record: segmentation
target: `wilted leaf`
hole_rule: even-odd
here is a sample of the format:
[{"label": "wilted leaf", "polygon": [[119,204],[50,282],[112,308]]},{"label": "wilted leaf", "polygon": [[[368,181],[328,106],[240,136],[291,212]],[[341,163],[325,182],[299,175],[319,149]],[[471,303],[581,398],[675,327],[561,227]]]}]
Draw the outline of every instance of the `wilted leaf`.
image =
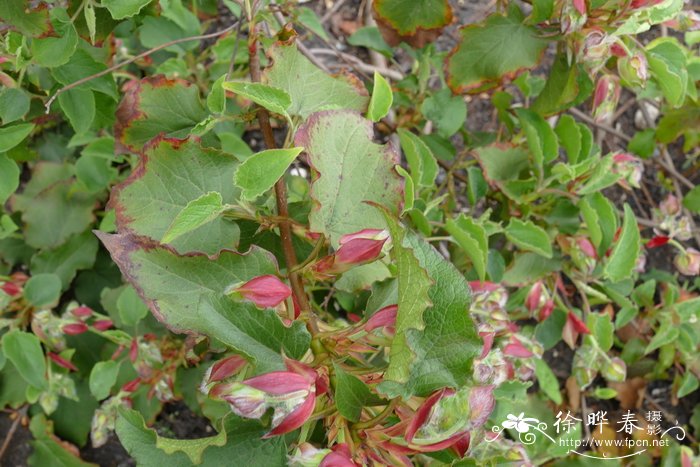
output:
[{"label": "wilted leaf", "polygon": [[101,4],[108,9],[114,20],[118,20],[133,16],[138,13],[145,6],[149,4],[152,0],[102,0]]}]

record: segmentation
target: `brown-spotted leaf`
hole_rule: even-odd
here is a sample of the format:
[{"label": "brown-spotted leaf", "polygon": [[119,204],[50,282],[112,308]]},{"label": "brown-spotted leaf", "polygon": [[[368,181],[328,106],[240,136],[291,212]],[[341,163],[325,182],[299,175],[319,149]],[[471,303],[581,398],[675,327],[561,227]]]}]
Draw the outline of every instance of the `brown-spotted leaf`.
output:
[{"label": "brown-spotted leaf", "polygon": [[156,317],[174,331],[204,334],[225,344],[253,360],[259,372],[284,368],[281,352],[293,358],[300,358],[308,349],[310,337],[303,323],[298,321],[287,327],[272,309],[260,310],[253,303],[228,297],[225,292],[228,287],[266,274],[277,274],[277,264],[272,254],[255,246],[246,254],[225,250],[214,256],[195,253],[180,255],[171,248],[160,244],[150,239],[129,234],[112,235],[96,232],[127,280],[131,283]]},{"label": "brown-spotted leaf", "polygon": [[298,131],[295,138],[296,144],[305,147],[314,177],[310,192],[314,203],[309,219],[311,231],[324,233],[336,247],[342,235],[369,228],[384,229],[386,224],[381,212],[367,203],[372,202],[385,207],[391,213],[398,214],[403,198],[403,181],[393,167],[399,162],[398,153],[389,145],[380,145],[372,142],[373,128],[372,122],[351,111],[324,111],[312,115]]},{"label": "brown-spotted leaf", "polygon": [[297,115],[305,118],[315,112],[323,110],[340,109],[356,110],[363,113],[366,109],[369,101],[368,94],[364,86],[354,75],[346,74],[341,74],[334,76],[329,75],[314,65],[303,55],[299,52],[295,43],[279,42],[268,49],[267,54],[272,63],[264,72],[263,79],[265,83],[285,91],[291,98],[291,104],[286,110],[289,115]]},{"label": "brown-spotted leaf", "polygon": [[470,92],[478,92],[496,86],[504,79],[514,79],[521,71],[536,66],[542,57],[548,42],[537,35],[535,29],[522,23],[520,19],[514,16],[503,16],[495,14],[490,16],[482,24],[471,24],[461,28],[461,39],[456,48],[452,50],[446,61],[447,84],[455,93]]},{"label": "brown-spotted leaf", "polygon": [[440,34],[443,28],[451,23],[453,19],[452,9],[447,0],[374,0],[373,5],[373,15],[386,42],[393,47],[403,41],[417,48],[422,48],[428,43],[434,41]]},{"label": "brown-spotted leaf", "polygon": [[114,129],[116,138],[125,148],[139,153],[147,143],[157,136],[162,135],[171,138],[185,139],[194,127],[205,118],[207,114],[201,101],[197,87],[186,81],[179,79],[170,79],[160,75],[129,82],[124,87],[124,96],[117,110],[117,122]]},{"label": "brown-spotted leaf", "polygon": [[[233,183],[233,175],[238,165],[236,158],[214,149],[202,147],[197,141],[190,138],[186,140],[160,139],[150,144],[140,156],[140,163],[127,179],[113,190],[109,205],[116,210],[116,221],[119,232],[130,232],[160,241],[168,230],[176,216],[191,202],[210,192],[220,193],[224,205],[237,201],[240,191]],[[238,245],[239,227],[233,221],[219,217],[173,240],[172,246],[181,253],[196,251],[213,254],[225,248],[233,249]]]}]

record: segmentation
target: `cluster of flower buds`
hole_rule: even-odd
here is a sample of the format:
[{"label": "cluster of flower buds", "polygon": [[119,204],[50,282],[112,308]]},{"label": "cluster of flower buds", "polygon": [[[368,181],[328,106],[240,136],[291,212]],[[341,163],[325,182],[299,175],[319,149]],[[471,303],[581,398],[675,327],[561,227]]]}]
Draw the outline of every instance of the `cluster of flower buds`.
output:
[{"label": "cluster of flower buds", "polygon": [[596,122],[604,122],[609,120],[613,115],[618,104],[620,96],[621,90],[619,79],[615,76],[608,74],[603,74],[598,80],[595,87],[593,99],[593,115]]},{"label": "cluster of flower buds", "polygon": [[629,87],[635,87],[639,88],[645,86],[649,76],[648,67],[648,63],[645,54],[641,51],[637,51],[618,58],[617,65],[619,75],[623,84]]},{"label": "cluster of flower buds", "polygon": [[227,402],[234,413],[244,418],[259,419],[271,408],[273,412],[271,430],[263,437],[267,438],[287,433],[296,429],[303,425],[314,411],[317,396],[326,391],[327,386],[312,368],[300,362],[291,360],[286,361],[287,371],[276,371],[249,378],[240,382],[227,380],[240,370],[240,361],[230,360],[207,373],[208,377],[202,384],[202,388],[209,396]]},{"label": "cluster of flower buds", "polygon": [[320,259],[312,265],[311,269],[314,275],[320,279],[326,279],[347,271],[353,267],[372,262],[380,258],[384,246],[389,238],[387,230],[365,229],[360,231],[342,236],[339,241],[339,248],[332,254],[324,257]]},{"label": "cluster of flower buds", "polygon": [[700,275],[700,251],[693,248],[687,248],[685,251],[677,255],[674,260],[674,264],[678,271],[687,276],[695,276]]},{"label": "cluster of flower buds", "polygon": [[530,313],[534,316],[536,316],[539,321],[545,321],[551,314],[554,307],[554,302],[541,280],[535,283],[531,288],[525,300],[525,306]]},{"label": "cluster of flower buds", "polygon": [[164,361],[157,338],[155,335],[149,333],[139,337],[135,337],[132,341],[129,351],[129,356],[134,368],[141,379],[149,379],[154,375],[154,370],[162,365]]},{"label": "cluster of flower buds", "polygon": [[114,431],[118,415],[119,407],[130,407],[131,403],[124,393],[106,399],[95,411],[92,418],[90,435],[92,447],[99,448],[108,442],[110,433]]},{"label": "cluster of flower buds", "polygon": [[641,159],[638,158],[627,153],[617,153],[613,155],[613,164],[612,171],[622,177],[621,181],[619,182],[624,188],[629,189],[632,187],[639,188],[643,173],[644,168]]},{"label": "cluster of flower buds", "polygon": [[[672,238],[683,241],[688,240],[692,237],[692,230],[689,218],[683,214],[680,202],[676,196],[669,194],[659,205],[659,209],[654,211],[654,216],[660,225],[655,230],[658,236],[668,237],[666,242]],[[652,247],[661,245],[652,244]],[[656,241],[661,243],[661,240]]]},{"label": "cluster of flower buds", "polygon": [[11,297],[15,297],[19,296],[22,292],[23,284],[28,280],[28,276],[25,274],[20,272],[16,272],[11,275],[9,281],[2,282],[0,285],[0,290],[6,294]]},{"label": "cluster of flower buds", "polygon": [[563,34],[567,34],[579,31],[584,27],[588,19],[587,10],[587,0],[575,0],[571,2],[563,2],[560,19],[561,31]]},{"label": "cluster of flower buds", "polygon": [[273,275],[263,275],[252,279],[242,284],[236,284],[227,288],[224,292],[229,296],[249,301],[253,303],[259,308],[275,308],[287,299],[292,293],[291,289],[277,277]]}]

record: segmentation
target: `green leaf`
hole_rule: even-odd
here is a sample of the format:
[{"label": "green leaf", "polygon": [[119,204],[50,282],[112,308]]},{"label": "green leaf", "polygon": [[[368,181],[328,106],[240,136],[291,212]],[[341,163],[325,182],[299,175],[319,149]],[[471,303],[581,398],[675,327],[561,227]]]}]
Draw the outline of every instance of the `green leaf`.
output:
[{"label": "green leaf", "polygon": [[561,144],[566,149],[568,161],[571,164],[576,164],[579,160],[582,151],[582,135],[579,127],[574,118],[567,114],[565,114],[560,117],[555,130]]},{"label": "green leaf", "polygon": [[641,245],[640,235],[635,215],[629,205],[625,203],[624,208],[624,215],[621,233],[604,268],[605,277],[609,279],[613,282],[617,282],[630,277],[636,265],[637,260],[640,253]]},{"label": "green leaf", "polygon": [[2,350],[4,355],[15,367],[24,380],[36,389],[43,390],[48,387],[46,376],[46,363],[44,354],[39,339],[33,334],[17,330],[13,330],[2,336]]},{"label": "green leaf", "polygon": [[398,282],[398,311],[396,325],[396,333],[391,346],[389,365],[383,381],[378,388],[390,396],[426,395],[442,387],[459,387],[465,384],[469,378],[471,362],[479,354],[482,345],[470,316],[465,312],[470,306],[470,291],[462,274],[436,250],[414,233],[403,228],[393,216],[387,213],[386,219],[392,238],[392,257],[396,265]]},{"label": "green leaf", "polygon": [[94,212],[96,195],[85,193],[75,189],[77,183],[73,176],[74,168],[71,164],[60,164],[49,162],[39,162],[34,166],[31,180],[24,186],[24,191],[11,199],[13,210],[22,211],[22,219],[25,224],[24,233],[27,244],[36,248],[54,248],[60,246],[73,235],[83,233],[95,220]]},{"label": "green leaf", "polygon": [[48,273],[34,274],[26,283],[24,289],[24,296],[29,303],[36,308],[50,307],[57,304],[61,293],[61,279],[56,274]]},{"label": "green leaf", "polygon": [[535,374],[540,388],[551,400],[557,404],[561,404],[562,400],[558,380],[546,362],[542,359],[536,358],[538,359],[534,359],[535,367]]},{"label": "green leaf", "polygon": [[0,3],[0,17],[4,22],[24,35],[31,37],[36,37],[41,35],[49,30],[50,24],[48,16],[49,10],[42,4],[32,6],[28,0],[5,0]]},{"label": "green leaf", "polygon": [[[111,203],[116,209],[116,220],[119,231],[127,230],[159,241],[164,236],[179,213],[191,202],[210,192],[220,193],[224,204],[233,204],[238,200],[239,190],[231,182],[238,163],[236,158],[213,149],[203,148],[191,139],[184,142],[161,141],[147,149],[139,165],[124,182],[115,188]],[[213,254],[224,248],[236,248],[239,236],[239,228],[235,223],[221,216],[174,240],[172,246],[181,253],[197,251]]]},{"label": "green leaf", "polygon": [[452,9],[447,0],[377,0],[372,4],[374,15],[382,30],[384,37],[388,43],[394,46],[403,40],[416,48],[421,48],[427,43],[437,38],[444,27],[450,24],[453,18]]},{"label": "green leaf", "polygon": [[0,94],[0,118],[4,126],[16,120],[23,118],[29,110],[30,106],[30,100],[26,93],[22,89],[14,88],[5,88]]},{"label": "green leaf", "polygon": [[[691,211],[695,213],[700,212],[700,184],[688,192],[683,198],[683,205]],[[0,166],[2,165],[1,163],[2,161],[0,159]],[[3,198],[0,196],[0,200]]]},{"label": "green leaf", "polygon": [[84,17],[86,25],[87,26],[90,38],[90,41],[94,46],[96,34],[96,16],[94,7],[92,3],[88,2],[84,5]]},{"label": "green leaf", "polygon": [[306,118],[316,111],[335,109],[345,109],[365,112],[368,103],[367,90],[355,76],[342,74],[335,77],[330,76],[315,66],[298,51],[295,44],[276,43],[266,51],[272,61],[272,65],[263,71],[263,81],[268,85],[285,91],[291,99],[291,104],[286,110],[289,114]]},{"label": "green leaf", "polygon": [[415,185],[413,179],[409,173],[405,169],[398,164],[395,168],[398,174],[403,178],[404,182],[404,205],[402,213],[408,212],[412,210],[414,206],[415,198]]},{"label": "green leaf", "polygon": [[462,214],[456,220],[448,219],[445,225],[445,228],[471,260],[474,267],[480,280],[484,281],[486,277],[486,267],[488,260],[488,237],[482,225],[476,223],[473,219]]},{"label": "green leaf", "polygon": [[335,402],[339,412],[346,419],[354,423],[359,422],[362,410],[365,406],[377,399],[371,392],[367,385],[356,377],[346,372],[338,365],[334,363],[335,375],[336,379],[335,384]]},{"label": "green leaf", "polygon": [[680,383],[677,394],[677,398],[682,398],[695,391],[700,387],[700,383],[697,378],[692,371],[686,370]]},{"label": "green leaf", "polygon": [[553,253],[551,248],[552,243],[546,231],[529,220],[524,222],[516,218],[512,218],[505,230],[506,237],[513,243],[524,250],[532,251],[546,258],[552,258]]},{"label": "green leaf", "polygon": [[20,171],[16,162],[8,157],[4,154],[0,154],[0,205],[3,205],[19,186],[19,179]]},{"label": "green leaf", "polygon": [[697,129],[700,128],[700,105],[690,103],[687,105],[677,109],[671,109],[663,114],[656,129],[656,134],[660,142],[668,144],[674,141],[682,135],[686,135],[687,140],[693,140],[691,135],[695,135],[696,141],[700,136],[700,131]]},{"label": "green leaf", "polygon": [[120,368],[120,364],[112,360],[97,362],[91,370],[89,378],[89,386],[91,394],[99,401],[105,399],[110,395],[110,390],[116,383]]},{"label": "green leaf", "polygon": [[206,112],[200,100],[197,87],[186,81],[177,79],[171,80],[160,75],[130,82],[123,97],[116,114],[117,120],[114,131],[116,139],[134,152],[141,152],[145,144],[162,133],[169,138],[186,138],[195,126],[207,116]]},{"label": "green leaf", "polygon": [[220,216],[224,209],[221,194],[217,192],[209,192],[196,199],[191,201],[176,215],[162,239],[162,243],[169,243],[187,233],[191,232],[208,223]]},{"label": "green leaf", "polygon": [[125,287],[118,297],[116,305],[121,323],[126,326],[135,326],[140,321],[148,315],[148,308],[139,296],[134,288],[130,286],[125,286]]},{"label": "green leaf", "polygon": [[197,332],[214,338],[254,361],[260,372],[284,368],[280,351],[293,358],[300,358],[309,347],[310,338],[303,323],[297,320],[288,328],[272,309],[260,310],[250,302],[232,299],[224,293],[228,287],[267,274],[277,274],[276,262],[272,254],[253,246],[245,256],[226,249],[214,257],[196,253],[180,256],[172,250],[146,238],[127,234],[110,235],[99,232],[98,236],[109,250],[125,277],[138,291],[141,297],[157,318],[175,332]]},{"label": "green leaf", "polygon": [[375,122],[379,121],[389,113],[393,100],[393,95],[391,87],[381,74],[376,71],[374,73],[374,82],[372,94],[368,107],[367,118]]},{"label": "green leaf", "polygon": [[[504,78],[513,78],[523,70],[538,65],[548,41],[538,37],[535,29],[522,24],[519,19],[495,14],[488,17],[484,23],[469,25],[462,28],[460,42],[447,58],[446,65],[447,83],[455,93],[476,92],[496,86]],[[409,8],[406,13],[414,14]]]},{"label": "green leaf", "polygon": [[[78,49],[73,55],[67,63],[51,70],[52,76],[60,83],[64,85],[72,84],[82,78],[100,73],[107,69],[106,65],[95,60],[89,53],[82,49]],[[95,78],[75,87],[75,89],[88,90],[92,90],[109,96],[116,101],[118,98],[118,91],[113,74],[105,74],[105,75]]]},{"label": "green leaf", "polygon": [[613,342],[614,326],[610,317],[607,313],[590,313],[588,316],[588,326],[593,336],[597,341],[599,346],[604,352],[608,352],[612,348]]},{"label": "green leaf", "polygon": [[212,85],[211,90],[207,98],[207,106],[212,113],[221,114],[225,112],[226,104],[226,96],[224,91],[223,84],[226,78],[226,75],[221,75]]},{"label": "green leaf", "polygon": [[688,79],[688,74],[685,54],[682,47],[675,38],[660,38],[651,42],[646,48],[649,67],[651,74],[655,79],[669,103],[675,107],[679,107],[683,102],[685,98]]},{"label": "green leaf", "polygon": [[59,8],[52,8],[49,13],[54,31],[54,36],[33,39],[31,45],[32,55],[35,62],[41,66],[50,68],[62,65],[68,62],[75,51],[78,44],[78,35],[65,9]]},{"label": "green leaf", "polygon": [[379,30],[376,26],[365,26],[358,29],[349,37],[347,39],[348,44],[358,47],[364,47],[376,51],[389,58],[393,56],[393,50],[384,40]]},{"label": "green leaf", "polygon": [[599,254],[605,252],[611,244],[618,226],[618,219],[613,205],[605,196],[600,193],[595,193],[582,198],[579,204],[579,208],[588,229],[590,238],[598,250]]},{"label": "green leaf", "polygon": [[269,439],[261,439],[267,430],[256,420],[245,420],[229,414],[223,421],[223,429],[215,436],[189,440],[170,439],[159,436],[153,429],[147,428],[141,414],[135,410],[121,409],[116,422],[116,432],[121,442],[132,457],[143,467],[159,467],[166,464],[170,467],[189,467],[193,465],[213,466],[224,465],[244,465],[250,467],[283,467],[287,464],[285,437],[280,436]]},{"label": "green leaf", "polygon": [[35,124],[25,123],[8,126],[0,128],[0,153],[5,152],[16,146],[26,138],[31,133],[35,126]]},{"label": "green leaf", "polygon": [[484,170],[484,175],[487,180],[494,182],[503,182],[517,179],[522,171],[529,166],[528,155],[522,148],[500,145],[491,145],[477,149],[477,157],[480,164]]},{"label": "green leaf", "polygon": [[69,121],[77,134],[81,134],[87,131],[90,127],[95,117],[95,111],[96,109],[94,96],[92,90],[80,89],[70,89],[58,95],[58,100],[62,110],[66,115]]},{"label": "green leaf", "polygon": [[287,116],[287,110],[291,105],[292,101],[290,96],[285,90],[261,83],[239,82],[228,81],[222,84],[223,88],[236,93],[275,113],[282,115]]},{"label": "green leaf", "polygon": [[409,164],[414,184],[420,186],[433,188],[439,169],[436,159],[432,152],[425,142],[416,135],[405,129],[399,128],[398,131],[401,147]]},{"label": "green leaf", "polygon": [[383,206],[397,214],[403,198],[401,179],[394,167],[398,162],[398,156],[388,145],[377,145],[372,140],[373,131],[372,123],[353,112],[343,111],[328,111],[315,114],[299,129],[295,137],[296,145],[305,147],[310,165],[316,176],[311,186],[311,197],[315,202],[309,217],[311,231],[324,233],[336,247],[341,236],[369,228],[385,228],[386,224],[380,212],[367,203],[372,202]]},{"label": "green leaf", "polygon": [[246,200],[253,200],[260,196],[273,187],[278,180],[283,177],[288,168],[304,148],[300,147],[295,148],[279,149],[273,149],[262,151],[247,158],[238,168],[234,174],[234,184],[242,190],[241,197]]},{"label": "green leaf", "polygon": [[557,56],[545,84],[544,88],[530,108],[541,115],[548,116],[562,111],[568,108],[579,104],[586,100],[593,90],[593,83],[582,66],[568,59],[567,55],[562,53]]},{"label": "green leaf", "polygon": [[84,233],[70,237],[67,242],[57,248],[51,249],[43,250],[34,255],[31,260],[30,270],[33,275],[44,273],[52,273],[56,275],[60,278],[63,290],[67,289],[79,270],[88,269],[92,267],[95,262],[98,246],[98,242],[95,236],[89,230]]},{"label": "green leaf", "polygon": [[102,0],[101,4],[108,9],[113,19],[118,20],[133,16],[139,13],[143,7],[149,4],[152,0]]},{"label": "green leaf", "polygon": [[327,41],[330,40],[318,16],[313,9],[305,7],[297,7],[296,11],[297,13],[297,20],[306,28]]},{"label": "green leaf", "polygon": [[643,158],[650,158],[653,154],[656,148],[656,135],[655,130],[650,128],[642,131],[636,132],[630,142],[628,143],[627,150]]},{"label": "green leaf", "polygon": [[82,461],[76,454],[61,443],[53,432],[53,422],[47,420],[43,414],[38,414],[33,417],[30,423],[29,428],[33,438],[31,442],[32,453],[28,460],[28,465],[35,467],[96,467],[97,464],[89,463]]},{"label": "green leaf", "polygon": [[421,105],[421,113],[429,120],[435,123],[439,135],[446,138],[450,137],[463,127],[467,116],[467,105],[462,96],[453,96],[449,89],[441,89],[425,99]]},{"label": "green leaf", "polygon": [[544,164],[552,161],[557,157],[559,148],[557,138],[554,132],[547,122],[539,115],[528,109],[521,108],[515,111],[525,132],[529,148],[541,173],[542,173]]},{"label": "green leaf", "polygon": [[556,258],[548,259],[538,254],[527,252],[515,256],[509,267],[506,271],[502,279],[503,284],[511,286],[521,286],[537,280],[549,274],[554,271],[561,270],[562,265],[562,261]]}]

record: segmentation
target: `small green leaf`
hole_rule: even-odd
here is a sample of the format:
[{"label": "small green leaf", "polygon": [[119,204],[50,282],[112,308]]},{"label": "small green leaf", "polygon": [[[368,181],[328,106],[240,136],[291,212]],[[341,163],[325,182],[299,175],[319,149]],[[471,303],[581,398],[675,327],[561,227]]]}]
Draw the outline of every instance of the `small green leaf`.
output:
[{"label": "small green leaf", "polygon": [[65,9],[61,8],[54,8],[50,10],[51,21],[56,36],[37,38],[32,40],[31,47],[33,59],[38,64],[44,67],[50,68],[59,66],[67,63],[75,51],[78,44],[78,35],[74,26]]},{"label": "small green leaf", "polygon": [[393,101],[393,95],[391,87],[382,75],[375,71],[374,74],[374,82],[373,89],[367,112],[367,118],[375,122],[378,122],[388,114]]},{"label": "small green leaf", "polygon": [[579,160],[581,154],[582,144],[581,140],[582,138],[581,132],[577,123],[570,115],[565,114],[560,117],[555,130],[561,144],[566,150],[569,164],[576,164]]},{"label": "small green leaf", "polygon": [[33,334],[17,330],[12,330],[3,336],[2,341],[2,349],[4,354],[13,364],[24,380],[34,388],[42,390],[47,388],[46,371],[46,363],[44,354],[39,339]]},{"label": "small green leaf", "polygon": [[358,29],[349,37],[347,38],[347,42],[351,45],[358,47],[365,47],[369,49],[374,50],[389,58],[393,56],[393,50],[383,39],[379,30],[376,26],[366,26]]},{"label": "small green leaf", "polygon": [[466,254],[470,258],[480,280],[484,281],[486,277],[486,267],[488,259],[488,240],[486,232],[482,226],[474,222],[473,219],[462,214],[456,220],[448,219],[446,223],[445,228],[455,240]]},{"label": "small green leaf", "polygon": [[118,20],[133,16],[140,12],[142,8],[151,2],[151,0],[102,0],[101,4],[108,9],[113,19]]},{"label": "small green leaf", "polygon": [[202,226],[216,219],[224,210],[221,193],[217,192],[209,192],[188,203],[173,220],[162,239],[162,243],[170,243],[177,238]]},{"label": "small green leaf", "polygon": [[10,159],[4,154],[0,154],[0,205],[3,205],[10,195],[12,195],[19,186],[19,179],[20,171],[18,165],[14,160]]},{"label": "small green leaf", "polygon": [[148,308],[139,296],[134,288],[130,286],[126,286],[120,294],[116,303],[119,316],[123,325],[128,326],[135,326],[140,321],[148,315]]},{"label": "small green leaf", "polygon": [[677,397],[682,398],[695,391],[700,387],[700,383],[695,375],[690,370],[686,369],[678,389]]},{"label": "small green leaf", "polygon": [[338,410],[343,417],[354,423],[359,421],[362,410],[372,399],[376,399],[370,391],[366,384],[354,376],[344,371],[339,365],[334,364],[336,380],[335,385],[335,400]]},{"label": "small green leaf", "polygon": [[552,258],[553,253],[550,239],[545,230],[535,224],[531,221],[522,221],[516,218],[512,218],[505,230],[505,234],[510,241],[519,247],[525,250],[532,251],[547,258]]},{"label": "small green leaf", "polygon": [[590,313],[588,316],[588,326],[596,340],[599,346],[603,351],[607,352],[612,348],[613,340],[614,326],[609,315],[606,313]]},{"label": "small green leaf", "polygon": [[24,295],[28,302],[36,308],[49,307],[55,305],[58,301],[60,297],[62,285],[61,279],[56,274],[48,273],[41,273],[32,276],[27,282],[24,289]]},{"label": "small green leaf", "polygon": [[593,392],[594,397],[605,400],[614,398],[617,394],[617,391],[615,389],[602,387],[596,387]]},{"label": "small green leaf", "polygon": [[84,4],[84,16],[87,28],[89,32],[90,37],[90,41],[93,45],[95,43],[96,29],[96,16],[93,4],[89,1]]},{"label": "small green leaf", "polygon": [[30,109],[30,100],[26,93],[22,89],[14,88],[5,88],[0,94],[0,118],[4,126],[16,120],[23,118]]},{"label": "small green leaf", "polygon": [[0,153],[5,152],[16,146],[26,138],[31,132],[35,128],[35,124],[25,123],[13,125],[0,128]]},{"label": "small green leaf", "polygon": [[524,130],[530,150],[541,173],[544,164],[553,161],[558,155],[558,141],[554,132],[547,122],[538,114],[528,109],[521,108],[516,110],[517,115]]},{"label": "small green leaf", "polygon": [[292,102],[289,94],[284,90],[268,85],[260,83],[240,82],[229,81],[222,84],[223,88],[249,99],[270,111],[284,116],[288,116],[287,111]]},{"label": "small green leaf", "polygon": [[301,147],[293,147],[295,148],[277,149],[272,149],[259,152],[247,158],[237,169],[233,177],[235,185],[241,189],[241,197],[246,200],[253,200],[267,191],[281,178],[298,155],[305,149]]},{"label": "small green leaf", "polygon": [[79,270],[91,268],[95,262],[98,246],[97,238],[89,230],[81,234],[72,236],[63,244],[58,247],[51,249],[43,249],[32,257],[30,265],[30,270],[33,276],[40,273],[53,273],[61,279],[63,290],[67,289]]},{"label": "small green leaf", "polygon": [[[695,213],[700,213],[700,184],[691,190],[687,193],[685,195],[683,199],[683,204],[686,208]],[[3,197],[0,195],[0,201]],[[0,189],[0,194],[3,192]]]},{"label": "small green leaf", "polygon": [[405,129],[399,129],[398,132],[402,149],[408,162],[412,177],[415,185],[426,187],[433,187],[439,170],[437,162],[432,152],[425,142],[424,142],[416,135]]},{"label": "small green leaf", "polygon": [[409,173],[405,169],[398,164],[395,168],[397,172],[404,180],[404,204],[403,211],[404,213],[412,210],[414,206],[415,198],[415,187],[413,179]]},{"label": "small green leaf", "polygon": [[226,75],[221,75],[212,85],[211,90],[207,98],[207,105],[210,111],[217,114],[221,114],[225,111],[226,103],[226,99],[225,92],[223,86],[222,86],[226,78]]},{"label": "small green leaf", "polygon": [[120,364],[112,360],[98,362],[94,365],[89,376],[89,385],[90,391],[98,401],[102,400],[108,397],[111,389],[114,385],[116,383],[120,368]]},{"label": "small green leaf", "polygon": [[604,269],[604,275],[614,283],[629,277],[633,271],[640,253],[641,243],[640,235],[635,215],[629,205],[625,203],[624,208],[624,216],[622,228],[619,238],[613,249],[613,250]]},{"label": "small green leaf", "polygon": [[539,385],[542,390],[551,400],[557,404],[561,404],[562,400],[558,380],[546,362],[542,359],[536,358],[538,359],[534,359],[535,367],[535,372]]},{"label": "small green leaf", "polygon": [[58,95],[58,100],[61,108],[68,118],[72,126],[77,134],[81,134],[87,131],[90,127],[95,117],[96,109],[94,96],[92,91],[87,89],[70,89]]},{"label": "small green leaf", "polygon": [[448,138],[457,132],[464,125],[467,115],[467,105],[462,96],[453,96],[449,89],[441,89],[425,99],[421,105],[421,112],[426,118],[434,123],[440,136]]}]

